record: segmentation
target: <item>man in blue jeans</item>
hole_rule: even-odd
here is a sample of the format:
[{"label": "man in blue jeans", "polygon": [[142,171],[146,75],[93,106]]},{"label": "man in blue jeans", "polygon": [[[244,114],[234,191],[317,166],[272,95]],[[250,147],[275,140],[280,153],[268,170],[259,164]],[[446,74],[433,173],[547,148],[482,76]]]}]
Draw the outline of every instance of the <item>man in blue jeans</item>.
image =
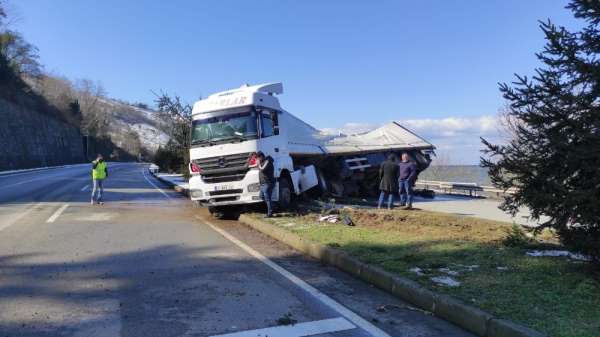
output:
[{"label": "man in blue jeans", "polygon": [[406,206],[405,209],[412,209],[413,193],[413,185],[416,179],[417,175],[417,170],[416,163],[412,161],[407,153],[403,153],[401,162],[399,164],[399,191],[401,202],[400,206]]},{"label": "man in blue jeans", "polygon": [[271,156],[267,156],[262,152],[258,151],[256,155],[258,162],[259,174],[260,192],[260,196],[265,202],[267,206],[267,213],[266,217],[272,217],[272,200],[271,202],[272,193],[275,183],[274,170],[273,159]]}]

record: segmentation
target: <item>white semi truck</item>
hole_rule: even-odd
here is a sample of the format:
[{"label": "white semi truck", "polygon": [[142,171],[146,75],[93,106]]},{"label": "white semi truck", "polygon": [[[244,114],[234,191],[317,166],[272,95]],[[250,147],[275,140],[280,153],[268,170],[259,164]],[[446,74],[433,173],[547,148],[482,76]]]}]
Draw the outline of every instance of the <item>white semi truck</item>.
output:
[{"label": "white semi truck", "polygon": [[192,134],[189,169],[191,174],[189,182],[191,199],[199,204],[207,206],[211,212],[222,212],[261,202],[256,154],[259,150],[274,159],[275,175],[277,181],[272,197],[283,210],[290,206],[294,197],[311,189],[319,193],[330,193],[336,195],[350,195],[354,193],[367,193],[375,188],[367,183],[375,181],[379,165],[389,153],[409,152],[418,165],[419,170],[425,169],[431,161],[430,156],[436,147],[395,122],[389,123],[370,132],[354,135],[333,135],[324,133],[314,128],[283,109],[276,95],[283,94],[283,86],[280,82],[252,86],[244,85],[240,88],[214,94],[194,104],[192,114]]}]

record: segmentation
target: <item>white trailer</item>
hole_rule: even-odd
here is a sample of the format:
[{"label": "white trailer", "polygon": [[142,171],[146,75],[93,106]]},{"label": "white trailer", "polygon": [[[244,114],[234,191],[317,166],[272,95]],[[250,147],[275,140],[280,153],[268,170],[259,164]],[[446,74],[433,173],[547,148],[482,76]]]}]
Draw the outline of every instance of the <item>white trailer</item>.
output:
[{"label": "white trailer", "polygon": [[191,199],[213,210],[261,202],[259,194],[259,184],[255,153],[261,151],[273,158],[277,182],[272,197],[282,209],[289,207],[294,197],[312,188],[316,188],[336,194],[344,194],[344,182],[362,180],[366,174],[378,166],[388,153],[409,151],[421,170],[429,165],[430,155],[436,147],[397,123],[393,122],[366,133],[354,135],[329,135],[318,130],[283,109],[276,95],[283,94],[283,86],[280,82],[252,86],[245,85],[237,89],[217,93],[195,103],[193,107],[192,138],[189,168],[192,175],[189,182]]}]

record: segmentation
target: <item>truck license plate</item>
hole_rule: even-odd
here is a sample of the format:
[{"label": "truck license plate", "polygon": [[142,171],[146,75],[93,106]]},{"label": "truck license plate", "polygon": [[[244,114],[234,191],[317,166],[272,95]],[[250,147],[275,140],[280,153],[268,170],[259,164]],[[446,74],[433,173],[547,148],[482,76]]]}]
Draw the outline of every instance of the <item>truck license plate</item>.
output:
[{"label": "truck license plate", "polygon": [[234,189],[233,186],[229,185],[217,185],[219,186],[215,186],[214,189],[215,191],[219,191],[228,190]]}]

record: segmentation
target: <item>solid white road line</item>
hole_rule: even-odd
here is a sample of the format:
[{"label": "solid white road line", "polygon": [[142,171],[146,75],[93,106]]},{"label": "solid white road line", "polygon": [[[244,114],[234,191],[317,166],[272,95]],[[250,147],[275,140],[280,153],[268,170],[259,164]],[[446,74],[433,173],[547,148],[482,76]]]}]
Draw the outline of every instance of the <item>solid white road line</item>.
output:
[{"label": "solid white road line", "polygon": [[89,185],[85,185],[81,190],[82,192],[87,190],[89,187]]},{"label": "solid white road line", "polygon": [[227,334],[211,336],[212,337],[254,337],[258,336],[281,337],[294,337],[309,336],[347,330],[356,328],[357,327],[345,319],[340,317],[338,318],[328,319],[317,321],[294,324],[295,325],[279,326],[268,328],[245,331]]},{"label": "solid white road line", "polygon": [[149,180],[145,173],[145,169],[142,169],[142,174],[146,181],[160,192],[166,197],[169,199],[171,199],[171,197],[160,188],[154,184],[151,180]]},{"label": "solid white road line", "polygon": [[329,297],[280,266],[225,231],[213,224],[198,216],[196,218],[207,224],[214,230],[249,254],[268,266],[311,295],[365,331],[373,337],[390,337],[389,335],[366,320]]},{"label": "solid white road line", "polygon": [[62,206],[53,213],[46,221],[46,223],[53,223],[64,211],[69,205],[70,204],[65,204]]}]

